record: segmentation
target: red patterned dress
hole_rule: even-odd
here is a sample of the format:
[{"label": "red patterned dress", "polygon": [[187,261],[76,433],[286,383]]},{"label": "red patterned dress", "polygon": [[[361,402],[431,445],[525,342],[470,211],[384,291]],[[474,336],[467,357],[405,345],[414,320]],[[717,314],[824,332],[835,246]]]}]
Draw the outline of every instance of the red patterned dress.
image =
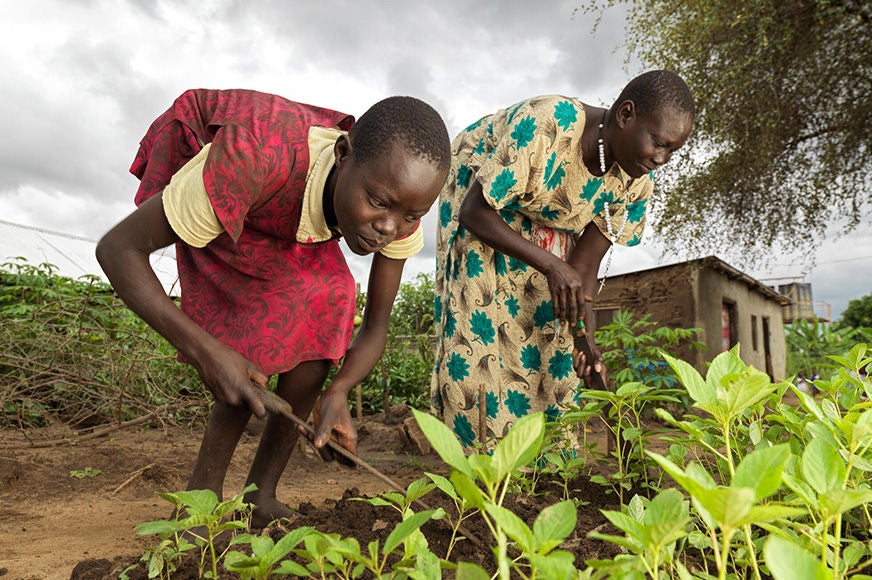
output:
[{"label": "red patterned dress", "polygon": [[307,136],[311,126],[350,128],[354,118],[339,112],[289,101],[281,97],[247,90],[197,90],[186,91],[148,129],[130,171],[141,180],[135,199],[137,205],[163,190],[175,173],[207,143],[212,143],[202,176],[209,200],[225,232],[200,249],[179,242],[176,248],[182,294],[181,309],[207,332],[248,358],[267,375],[288,371],[304,360],[331,359],[334,363],[346,353],[352,332],[355,301],[354,281],[336,238],[321,243],[298,243],[295,236],[300,220],[309,163]]}]

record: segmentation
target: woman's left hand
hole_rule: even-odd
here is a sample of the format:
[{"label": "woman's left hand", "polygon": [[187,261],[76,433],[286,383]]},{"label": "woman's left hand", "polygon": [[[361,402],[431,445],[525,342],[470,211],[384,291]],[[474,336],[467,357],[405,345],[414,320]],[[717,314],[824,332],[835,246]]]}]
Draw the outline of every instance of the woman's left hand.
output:
[{"label": "woman's left hand", "polygon": [[573,349],[573,366],[576,372],[577,376],[583,380],[586,388],[594,388],[594,374],[598,374],[602,381],[602,385],[608,385],[608,380],[606,367],[601,354],[598,348],[591,339],[589,343],[592,359],[590,362],[585,354],[586,353]]},{"label": "woman's left hand", "polygon": [[328,440],[331,439],[353,454],[357,455],[357,433],[353,423],[347,399],[347,394],[328,387],[320,396],[313,410],[314,430],[314,444],[321,454],[322,458],[329,461],[335,459],[339,462],[348,465],[355,464],[338,453],[333,453],[327,445]]}]

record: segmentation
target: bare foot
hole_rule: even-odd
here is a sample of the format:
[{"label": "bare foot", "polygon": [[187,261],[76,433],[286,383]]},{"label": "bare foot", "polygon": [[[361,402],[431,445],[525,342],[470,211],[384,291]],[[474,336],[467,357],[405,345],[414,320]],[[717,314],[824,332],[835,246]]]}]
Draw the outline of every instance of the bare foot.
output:
[{"label": "bare foot", "polygon": [[259,501],[250,500],[257,505],[252,512],[250,526],[253,529],[261,529],[268,526],[272,521],[290,517],[292,512],[288,507],[273,497]]}]

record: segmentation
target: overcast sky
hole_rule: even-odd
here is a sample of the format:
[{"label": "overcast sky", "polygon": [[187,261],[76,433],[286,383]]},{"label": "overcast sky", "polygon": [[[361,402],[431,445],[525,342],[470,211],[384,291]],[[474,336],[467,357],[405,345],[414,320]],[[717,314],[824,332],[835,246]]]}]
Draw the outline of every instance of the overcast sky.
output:
[{"label": "overcast sky", "polygon": [[[149,123],[187,88],[249,88],[358,115],[376,100],[395,94],[413,95],[429,102],[443,115],[451,136],[479,117],[532,95],[554,93],[576,96],[593,105],[610,105],[626,82],[642,70],[627,63],[622,38],[624,15],[620,8],[607,11],[597,32],[592,32],[593,16],[574,15],[575,1],[517,0],[416,2],[387,0],[303,1],[28,0],[24,2],[5,2],[0,27],[0,135],[0,219],[96,239],[132,210],[136,181],[127,171]],[[733,266],[761,279],[801,276],[813,284],[814,299],[829,302],[836,318],[849,300],[872,292],[872,230],[836,239],[836,231],[815,256],[782,256],[765,272],[732,261]],[[642,246],[616,251],[610,275],[664,264],[656,240],[656,224],[649,224]],[[435,219],[432,211],[425,220],[425,251],[407,264],[407,278],[434,268]],[[365,285],[369,261],[347,253],[355,277]]]}]

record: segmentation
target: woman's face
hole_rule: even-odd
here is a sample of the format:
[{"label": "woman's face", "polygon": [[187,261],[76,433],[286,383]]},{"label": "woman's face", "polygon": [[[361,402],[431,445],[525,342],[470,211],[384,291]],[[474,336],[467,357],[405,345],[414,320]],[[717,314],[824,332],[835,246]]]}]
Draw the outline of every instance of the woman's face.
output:
[{"label": "woman's face", "polygon": [[638,178],[654,170],[668,162],[674,152],[685,144],[693,128],[692,118],[686,113],[671,107],[663,108],[642,116],[636,114],[631,102],[625,102],[619,107],[618,116],[619,138],[613,140],[610,149],[615,160],[626,173],[634,178]]},{"label": "woman's face", "polygon": [[422,156],[410,153],[399,143],[394,143],[389,152],[376,159],[359,164],[354,163],[349,153],[338,152],[336,162],[337,176],[333,197],[333,205],[339,227],[349,247],[355,254],[363,255],[377,252],[392,241],[411,234],[437,197],[446,178],[447,169],[442,169]]}]

